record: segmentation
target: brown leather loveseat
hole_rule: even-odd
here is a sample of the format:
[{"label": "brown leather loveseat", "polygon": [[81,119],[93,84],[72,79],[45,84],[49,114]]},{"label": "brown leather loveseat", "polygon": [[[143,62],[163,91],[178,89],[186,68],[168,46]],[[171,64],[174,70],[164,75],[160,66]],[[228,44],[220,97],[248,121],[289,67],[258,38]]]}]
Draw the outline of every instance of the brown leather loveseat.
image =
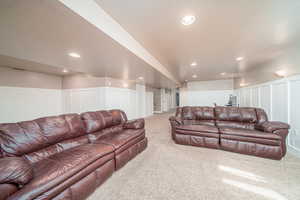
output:
[{"label": "brown leather loveseat", "polygon": [[286,138],[290,128],[288,124],[280,122],[269,122],[267,116],[263,109],[255,108],[220,107],[180,107],[182,108],[177,108],[176,115],[169,118],[172,130],[172,138],[176,143],[180,144],[220,149],[245,154],[274,159],[280,159],[286,155]]},{"label": "brown leather loveseat", "polygon": [[0,199],[84,199],[106,180],[114,171],[120,168],[124,165],[131,159],[147,147],[147,139],[145,136],[144,119],[140,119],[132,121],[128,121],[125,113],[119,110],[88,112],[80,115],[76,114],[69,114],[58,116],[41,118],[35,120],[16,123],[0,124]]}]

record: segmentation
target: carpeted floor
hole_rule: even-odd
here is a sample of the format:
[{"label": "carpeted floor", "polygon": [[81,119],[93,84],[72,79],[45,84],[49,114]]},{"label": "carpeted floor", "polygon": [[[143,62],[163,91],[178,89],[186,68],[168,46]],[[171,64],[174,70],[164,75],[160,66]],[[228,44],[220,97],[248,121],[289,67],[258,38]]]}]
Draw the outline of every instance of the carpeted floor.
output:
[{"label": "carpeted floor", "polygon": [[222,151],[211,149],[193,147],[189,146],[177,145],[171,140],[168,118],[171,114],[162,114],[151,117],[146,120],[146,134],[149,140],[148,148],[131,161],[124,167],[118,171],[93,193],[88,200],[200,200],[258,200],[263,199],[286,200],[300,200],[300,159],[294,156],[289,154],[281,161],[277,161]]}]

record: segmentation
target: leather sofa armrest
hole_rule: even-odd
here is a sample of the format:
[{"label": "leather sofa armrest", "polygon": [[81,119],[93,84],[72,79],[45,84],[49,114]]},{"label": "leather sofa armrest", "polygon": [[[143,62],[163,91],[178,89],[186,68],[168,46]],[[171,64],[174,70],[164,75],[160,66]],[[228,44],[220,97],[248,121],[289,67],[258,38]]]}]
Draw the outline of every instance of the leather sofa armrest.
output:
[{"label": "leather sofa armrest", "polygon": [[33,177],[33,169],[29,162],[23,158],[21,157],[6,157],[0,159],[0,184],[11,184],[24,185],[28,183]]},{"label": "leather sofa armrest", "polygon": [[145,125],[145,121],[142,117],[141,119],[131,120],[125,122],[123,126],[124,129],[143,129]]},{"label": "leather sofa armrest", "polygon": [[181,118],[173,116],[172,115],[169,119],[169,121],[170,121],[172,125],[183,125],[183,123],[181,119]]},{"label": "leather sofa armrest", "polygon": [[260,130],[266,132],[272,133],[278,130],[285,129],[290,129],[290,125],[282,122],[272,121],[266,121],[268,122],[264,122],[260,124],[258,124],[254,127],[258,130]]}]

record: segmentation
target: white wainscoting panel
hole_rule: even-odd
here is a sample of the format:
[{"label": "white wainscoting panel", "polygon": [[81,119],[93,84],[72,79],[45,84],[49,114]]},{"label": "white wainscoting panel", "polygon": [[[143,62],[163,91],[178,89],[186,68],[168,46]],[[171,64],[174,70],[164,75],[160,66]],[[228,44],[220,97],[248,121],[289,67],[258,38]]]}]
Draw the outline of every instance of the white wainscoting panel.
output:
[{"label": "white wainscoting panel", "polygon": [[166,88],[162,88],[161,90],[160,88],[161,96],[161,100],[162,110],[163,112],[167,112],[168,111],[168,107],[167,103],[168,103],[167,99],[167,95],[165,89]]},{"label": "white wainscoting panel", "polygon": [[260,87],[260,94],[259,92],[260,98],[260,107],[264,109],[270,119],[271,119],[271,85],[264,85]]},{"label": "white wainscoting panel", "polygon": [[168,89],[162,88],[164,89],[160,89],[161,95],[162,110],[163,112],[167,112],[175,108],[176,108],[176,104],[175,100],[176,96],[175,97],[176,93],[176,90],[172,89]]},{"label": "white wainscoting panel", "polygon": [[0,123],[18,122],[21,121],[32,120],[41,117],[56,115],[62,114],[62,94],[61,90],[51,89],[28,88],[14,87],[0,87],[0,95],[1,93],[0,102]]},{"label": "white wainscoting panel", "polygon": [[291,131],[289,135],[289,145],[293,148],[298,152],[300,152],[300,91],[300,78],[298,79],[294,79],[290,81],[289,99],[290,115],[290,123],[292,127]]},{"label": "white wainscoting panel", "polygon": [[259,92],[259,87],[255,87],[251,89],[251,105],[254,107],[260,107]]},{"label": "white wainscoting panel", "polygon": [[64,113],[80,113],[84,112],[97,110],[101,110],[105,109],[105,100],[104,96],[105,92],[105,88],[86,88],[82,89],[71,89],[63,90],[63,103]]},{"label": "white wainscoting panel", "polygon": [[[59,115],[65,113],[81,113],[91,111],[113,109],[120,109],[125,111],[129,119],[132,119],[146,116],[146,109],[147,111],[147,115],[153,115],[153,92],[152,94],[152,102],[149,96],[146,103],[146,95],[145,88],[142,86],[138,93],[136,90],[125,88],[101,87],[95,88],[73,89],[68,89],[64,90],[31,88],[7,87],[0,87],[0,95],[1,93],[0,102],[0,123],[16,122],[20,121],[31,120],[36,118],[55,115]],[[150,91],[148,95],[151,95]]]},{"label": "white wainscoting panel", "polygon": [[126,88],[104,87],[99,87],[97,88],[71,89],[63,90],[63,109],[65,113],[81,113],[89,111],[105,110],[114,109],[120,109],[124,111],[129,119],[133,119],[143,117],[145,117],[146,107],[150,107],[148,109],[152,109],[147,112],[153,113],[153,105],[153,101],[151,102],[152,106],[146,105],[146,94],[141,86],[139,91],[135,90]]},{"label": "white wainscoting panel", "polygon": [[188,92],[187,88],[180,88],[179,97],[180,95],[179,99],[180,97],[180,101],[179,104],[180,102],[180,107],[187,106],[188,106],[189,102],[188,101]]},{"label": "white wainscoting panel", "polygon": [[136,117],[135,107],[134,104],[136,102],[132,102],[133,98],[131,98],[132,94],[135,98],[135,92],[131,91],[131,89],[123,88],[119,88],[107,87],[106,90],[105,96],[105,100],[106,106],[105,104],[106,109],[120,109],[124,111],[129,119],[132,119]]},{"label": "white wainscoting panel", "polygon": [[300,75],[283,79],[269,82],[236,90],[235,93],[238,97],[238,101],[241,106],[247,106],[250,101],[250,106],[255,107],[260,107],[264,109],[267,113],[270,120],[275,121],[280,121],[289,123],[291,126],[290,132],[288,138],[288,145],[291,152],[295,153],[300,156],[300,91]]},{"label": "white wainscoting panel", "polygon": [[245,94],[244,92],[245,96],[245,103],[246,107],[250,107],[252,104],[252,100],[251,102],[252,98],[251,88],[247,88]]},{"label": "white wainscoting panel", "polygon": [[[75,113],[80,113],[90,111],[88,110],[81,110],[81,104],[83,104],[83,102],[79,100],[81,100],[81,90],[72,90],[70,96],[71,94],[70,109],[72,109],[68,112]],[[96,99],[96,96],[95,97]],[[67,103],[68,105],[68,102]]]},{"label": "white wainscoting panel", "polygon": [[287,82],[278,82],[280,83],[276,83],[272,84],[272,119],[273,121],[277,121],[288,122],[288,93]]},{"label": "white wainscoting panel", "polygon": [[136,84],[136,97],[137,113],[138,111],[137,116],[141,117],[145,117],[146,115],[146,89],[145,85]]},{"label": "white wainscoting panel", "polygon": [[154,109],[154,93],[151,91],[147,91],[146,94],[146,116],[150,116],[153,115]]},{"label": "white wainscoting panel", "polygon": [[240,99],[241,97],[241,93],[242,89],[236,89],[233,91],[233,95],[235,95],[237,99],[236,98],[237,102],[235,102],[239,105],[241,101]]},{"label": "white wainscoting panel", "polygon": [[239,100],[239,105],[243,107],[244,107],[248,106],[246,104],[246,97],[245,93],[246,95],[246,90],[244,89],[240,89],[239,92],[240,97],[238,98]]}]

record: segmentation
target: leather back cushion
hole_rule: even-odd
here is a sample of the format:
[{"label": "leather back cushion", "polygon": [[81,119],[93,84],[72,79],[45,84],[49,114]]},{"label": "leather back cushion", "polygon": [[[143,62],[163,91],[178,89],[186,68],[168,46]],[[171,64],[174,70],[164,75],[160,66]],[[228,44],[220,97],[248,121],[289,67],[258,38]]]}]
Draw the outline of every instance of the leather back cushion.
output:
[{"label": "leather back cushion", "polygon": [[121,124],[119,125],[114,126],[107,128],[103,129],[99,131],[91,133],[92,134],[88,134],[89,141],[92,142],[93,142],[100,139],[105,136],[108,135],[120,133],[122,130],[123,132],[123,125]]},{"label": "leather back cushion", "polygon": [[236,122],[253,123],[257,123],[258,119],[257,120],[256,109],[254,108],[247,108],[229,107],[217,107],[215,108],[216,120],[221,121],[232,121]]},{"label": "leather back cushion", "polygon": [[109,111],[102,111],[90,112],[82,113],[81,116],[85,124],[87,133],[91,133],[99,131],[103,129],[107,128],[121,124],[126,121],[127,121],[127,117],[126,117],[125,113],[119,110],[113,110]]},{"label": "leather back cushion", "polygon": [[268,118],[266,113],[263,109],[259,108],[256,108],[257,118],[258,119],[257,124],[258,124],[268,121]]},{"label": "leather back cushion", "polygon": [[2,156],[19,156],[33,152],[46,147],[64,140],[77,137],[85,134],[85,130],[84,125],[80,118],[79,114],[68,114],[64,115],[51,117],[40,118],[32,121],[28,121],[16,123],[0,124],[0,141]]},{"label": "leather back cushion", "polygon": [[183,107],[182,110],[182,118],[185,120],[213,120],[215,119],[214,108],[210,107]]},{"label": "leather back cushion", "polygon": [[118,124],[126,122],[128,120],[126,115],[124,111],[120,110],[116,110],[116,109],[114,110],[110,110],[110,112],[112,115],[115,122],[119,122],[118,123],[114,123],[114,125],[118,125]]},{"label": "leather back cushion", "polygon": [[175,116],[178,117],[180,117],[181,119],[182,115],[182,107],[177,107]]},{"label": "leather back cushion", "polygon": [[57,153],[59,153],[68,149],[69,149],[85,144],[89,143],[88,137],[89,136],[85,135],[83,136],[82,136],[66,140],[60,142],[55,144],[31,153],[24,155],[24,157],[32,163],[35,163],[48,157]]},{"label": "leather back cushion", "polygon": [[182,117],[184,124],[189,125],[193,125],[197,124],[202,125],[216,125],[220,127],[245,128],[248,129],[254,129],[255,124],[262,123],[269,120],[264,110],[259,108],[249,108],[227,107],[214,107],[216,108],[208,107],[183,107],[181,108],[177,108],[176,115],[178,117]]},{"label": "leather back cushion", "polygon": [[181,115],[182,119],[185,120],[195,120],[195,118],[192,111],[192,107],[183,107],[181,111],[182,112]]}]

